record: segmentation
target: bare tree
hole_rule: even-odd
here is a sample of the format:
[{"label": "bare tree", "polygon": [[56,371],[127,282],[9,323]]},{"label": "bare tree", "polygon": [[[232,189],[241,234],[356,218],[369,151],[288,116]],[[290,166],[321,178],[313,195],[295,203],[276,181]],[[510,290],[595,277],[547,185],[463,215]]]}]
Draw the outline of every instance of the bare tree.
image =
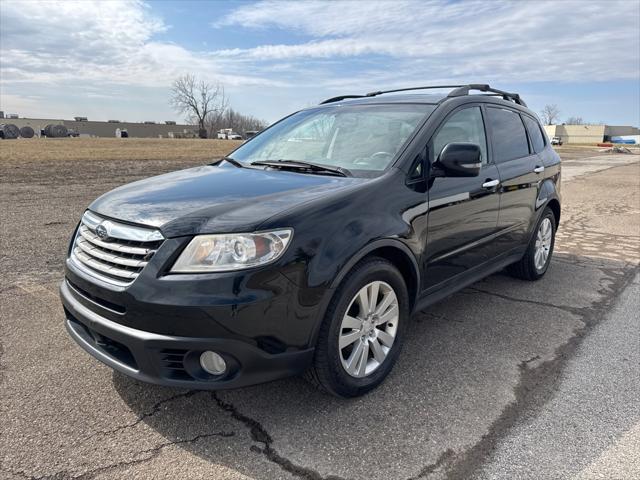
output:
[{"label": "bare tree", "polygon": [[560,111],[556,104],[551,105],[546,105],[541,112],[541,119],[545,125],[551,125],[556,124],[559,118]]},{"label": "bare tree", "polygon": [[573,116],[575,117],[570,117],[566,119],[565,123],[569,125],[584,125],[586,122],[582,119],[584,118],[577,116]]},{"label": "bare tree", "polygon": [[207,138],[207,132],[206,126],[210,118],[222,115],[228,106],[228,101],[225,95],[223,86],[218,83],[214,84],[207,83],[203,80],[197,80],[191,73],[178,78],[173,82],[171,90],[170,104],[176,111],[185,115],[188,121],[198,125],[200,138]]}]

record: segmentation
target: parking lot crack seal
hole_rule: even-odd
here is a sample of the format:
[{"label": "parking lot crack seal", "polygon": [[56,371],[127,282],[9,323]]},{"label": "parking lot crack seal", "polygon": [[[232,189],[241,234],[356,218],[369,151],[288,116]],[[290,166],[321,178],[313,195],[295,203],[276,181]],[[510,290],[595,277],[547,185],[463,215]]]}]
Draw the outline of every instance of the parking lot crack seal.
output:
[{"label": "parking lot crack seal", "polygon": [[31,480],[89,480],[103,473],[122,468],[141,464],[149,461],[157,457],[161,452],[165,448],[178,445],[193,443],[203,439],[214,437],[231,437],[235,435],[235,432],[221,431],[217,432],[200,434],[188,439],[180,439],[162,443],[152,448],[136,452],[136,456],[147,455],[143,458],[138,458],[122,461],[117,463],[104,466],[79,474],[74,474],[66,470],[61,470],[53,473],[40,476],[29,475],[23,471],[10,470],[5,467],[0,467],[0,470],[5,472]]},{"label": "parking lot crack seal", "polygon": [[438,470],[443,466],[451,464],[454,460],[456,456],[455,452],[451,449],[447,449],[437,458],[436,462],[427,465],[422,468],[420,472],[417,476],[411,477],[407,480],[416,480],[427,477]]},{"label": "parking lot crack seal", "polygon": [[113,434],[126,429],[133,428],[146,419],[157,414],[161,409],[162,406],[166,404],[182,398],[187,398],[202,392],[195,390],[194,390],[183,393],[174,395],[159,401],[151,407],[150,411],[142,413],[136,420],[128,424],[118,426],[109,430],[103,430],[95,432],[81,440],[81,443],[97,436],[103,435],[105,436]]},{"label": "parking lot crack seal", "polygon": [[61,478],[70,478],[76,480],[89,480],[105,472],[140,464],[147,462],[155,458],[160,454],[162,450],[168,447],[185,444],[194,443],[200,440],[213,437],[230,437],[235,435],[235,432],[230,432],[222,431],[218,432],[200,434],[188,439],[176,440],[167,442],[160,444],[155,447],[137,452],[137,455],[149,455],[147,457],[128,460],[105,466],[77,475],[69,476],[67,472],[59,472],[51,476],[39,477],[38,480],[51,479],[58,479],[60,474],[67,474]]},{"label": "parking lot crack seal", "polygon": [[574,315],[583,315],[584,308],[577,307],[573,307],[562,305],[558,305],[550,303],[527,299],[518,298],[481,289],[473,287],[469,287],[469,290],[480,293],[486,294],[492,296],[498,297],[503,299],[509,301],[532,304],[545,307],[558,309]]},{"label": "parking lot crack seal", "polygon": [[[565,343],[557,348],[552,359],[530,366],[535,357],[521,361],[518,366],[520,372],[519,381],[514,390],[515,400],[506,405],[499,417],[493,422],[487,431],[476,444],[460,455],[458,460],[447,468],[446,477],[450,480],[474,479],[483,465],[490,461],[502,438],[507,436],[510,430],[519,423],[535,418],[541,409],[553,396],[556,391],[566,364],[575,353],[581,342],[588,334],[606,315],[622,291],[632,283],[640,269],[636,266],[621,272],[617,269],[603,269],[607,282],[601,282],[599,292],[603,297],[588,307],[580,308],[558,307],[579,315],[584,325],[575,331],[573,336]],[[541,302],[513,299],[511,300],[550,306]],[[477,291],[503,297],[494,293],[477,290]]]},{"label": "parking lot crack seal", "polygon": [[279,454],[273,447],[273,440],[271,436],[263,426],[258,421],[243,414],[231,403],[223,401],[215,392],[211,392],[213,399],[222,410],[229,413],[232,418],[242,423],[249,429],[252,440],[263,445],[261,447],[254,445],[251,447],[251,451],[264,455],[270,461],[278,465],[283,470],[298,478],[309,480],[345,480],[341,477],[331,475],[324,477],[316,471],[309,468],[300,466],[295,464],[290,460]]}]

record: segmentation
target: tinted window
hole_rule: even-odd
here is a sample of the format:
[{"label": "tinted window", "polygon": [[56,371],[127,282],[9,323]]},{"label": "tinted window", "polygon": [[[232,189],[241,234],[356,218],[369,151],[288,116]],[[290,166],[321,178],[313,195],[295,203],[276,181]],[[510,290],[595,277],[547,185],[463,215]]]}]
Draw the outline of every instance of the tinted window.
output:
[{"label": "tinted window", "polygon": [[447,144],[460,142],[473,143],[480,147],[483,165],[487,163],[486,140],[484,125],[481,112],[479,107],[471,107],[457,112],[450,117],[446,121],[435,136],[433,142],[433,148],[434,158],[437,159],[441,151]]},{"label": "tinted window", "polygon": [[435,105],[419,104],[399,104],[395,105],[342,105],[328,106],[301,111],[274,125],[230,154],[233,158],[244,163],[264,160],[296,160],[346,168],[356,175],[365,175],[378,173],[387,167],[423,120],[435,109]]},{"label": "tinted window", "polygon": [[540,129],[538,122],[530,117],[523,115],[524,121],[527,127],[532,144],[533,148],[536,153],[541,151],[544,149],[545,143],[544,138]]},{"label": "tinted window", "polygon": [[488,120],[491,126],[492,135],[494,150],[494,157],[496,162],[503,162],[518,158],[524,157],[529,155],[529,148],[525,128],[519,114],[509,110],[493,108],[487,108]]}]

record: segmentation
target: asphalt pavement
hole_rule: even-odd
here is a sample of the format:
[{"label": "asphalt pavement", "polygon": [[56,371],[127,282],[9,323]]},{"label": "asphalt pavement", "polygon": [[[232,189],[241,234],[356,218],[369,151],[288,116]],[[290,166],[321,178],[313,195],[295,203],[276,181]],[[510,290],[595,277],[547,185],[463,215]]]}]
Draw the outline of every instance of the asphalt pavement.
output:
[{"label": "asphalt pavement", "polygon": [[[637,319],[640,309],[640,277],[636,277],[634,283],[628,286],[617,299],[613,309],[600,320],[590,319],[594,323],[593,332],[584,339],[573,358],[569,360],[550,399],[533,415],[524,416],[508,435],[500,441],[491,461],[484,465],[477,478],[489,479],[544,478],[576,478],[627,479],[640,478],[640,382],[638,382],[640,361],[640,327]],[[635,448],[630,447],[635,438]]]},{"label": "asphalt pavement", "polygon": [[1,266],[4,281],[0,290],[0,478],[83,478],[342,479],[501,478],[544,479],[639,478],[640,445],[638,279],[640,256],[640,163],[637,156],[614,155],[596,158],[597,168],[584,157],[563,164],[563,212],[554,259],[544,280],[532,283],[515,280],[500,272],[416,315],[399,362],[388,380],[370,395],[346,401],[321,394],[301,379],[290,379],[238,390],[213,393],[171,389],[143,384],[116,373],[94,360],[71,341],[63,327],[63,315],[57,293],[69,235],[86,205],[99,194],[124,182],[186,166],[167,162],[106,165],[99,162],[42,164],[35,171],[19,166],[0,166]]}]

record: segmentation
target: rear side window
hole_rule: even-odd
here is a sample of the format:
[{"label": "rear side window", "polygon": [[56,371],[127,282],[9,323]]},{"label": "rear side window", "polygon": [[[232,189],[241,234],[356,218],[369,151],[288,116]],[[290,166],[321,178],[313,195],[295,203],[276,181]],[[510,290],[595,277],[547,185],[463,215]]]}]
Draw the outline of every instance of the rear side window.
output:
[{"label": "rear side window", "polygon": [[494,158],[497,163],[504,162],[529,155],[529,150],[526,132],[522,121],[520,115],[510,110],[489,107],[487,110],[488,120],[491,127],[492,138],[494,150]]},{"label": "rear side window", "polygon": [[486,139],[484,125],[480,107],[470,107],[457,112],[447,119],[434,138],[433,143],[433,148],[434,158],[437,159],[443,148],[450,143],[472,143],[478,145],[481,151],[481,159],[483,164],[487,164]]},{"label": "rear side window", "polygon": [[528,130],[534,151],[537,153],[543,150],[545,145],[544,137],[543,136],[538,122],[530,117],[523,115],[524,122]]}]

